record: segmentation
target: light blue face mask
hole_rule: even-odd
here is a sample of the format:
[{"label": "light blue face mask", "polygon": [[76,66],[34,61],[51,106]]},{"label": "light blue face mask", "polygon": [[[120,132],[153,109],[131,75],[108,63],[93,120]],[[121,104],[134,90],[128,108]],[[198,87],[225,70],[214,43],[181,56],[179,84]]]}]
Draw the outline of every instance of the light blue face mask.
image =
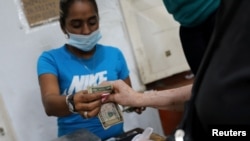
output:
[{"label": "light blue face mask", "polygon": [[100,32],[98,28],[97,30],[93,32],[89,35],[84,35],[69,33],[68,31],[69,37],[68,44],[81,50],[87,52],[85,51],[89,51],[93,49],[97,43],[101,38],[102,37]]}]

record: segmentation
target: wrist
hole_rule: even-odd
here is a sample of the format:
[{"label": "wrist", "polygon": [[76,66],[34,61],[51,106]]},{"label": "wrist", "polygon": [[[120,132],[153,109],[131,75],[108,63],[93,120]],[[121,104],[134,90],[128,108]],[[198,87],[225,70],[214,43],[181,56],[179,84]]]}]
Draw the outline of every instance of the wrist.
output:
[{"label": "wrist", "polygon": [[140,92],[137,92],[135,97],[133,101],[133,105],[135,105],[135,107],[141,107],[145,105],[144,102],[144,98],[145,100],[144,94]]},{"label": "wrist", "polygon": [[75,109],[74,96],[74,94],[69,94],[71,95],[67,95],[66,98],[66,103],[70,112],[73,113],[77,113]]},{"label": "wrist", "polygon": [[140,105],[144,107],[153,107],[153,105],[151,105],[156,103],[154,103],[155,101],[155,97],[158,97],[156,96],[158,92],[157,90],[146,90],[148,91],[143,91],[145,92],[141,93],[140,101]]}]

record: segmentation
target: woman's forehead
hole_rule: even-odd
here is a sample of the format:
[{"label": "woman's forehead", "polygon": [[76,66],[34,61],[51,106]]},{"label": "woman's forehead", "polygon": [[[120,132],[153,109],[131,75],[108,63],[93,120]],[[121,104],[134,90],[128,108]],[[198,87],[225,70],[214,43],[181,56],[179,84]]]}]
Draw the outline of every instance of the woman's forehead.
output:
[{"label": "woman's forehead", "polygon": [[94,15],[98,15],[97,14],[94,7],[92,3],[87,1],[75,1],[69,8],[68,18],[79,17],[87,17],[85,18],[96,16]]}]

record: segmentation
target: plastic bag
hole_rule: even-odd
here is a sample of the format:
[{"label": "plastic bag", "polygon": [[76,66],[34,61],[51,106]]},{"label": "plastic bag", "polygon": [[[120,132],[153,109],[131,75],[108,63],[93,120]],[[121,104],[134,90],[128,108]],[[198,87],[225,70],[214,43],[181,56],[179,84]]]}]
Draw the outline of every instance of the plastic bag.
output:
[{"label": "plastic bag", "polygon": [[134,137],[131,141],[153,141],[151,140],[150,139],[150,135],[152,134],[153,130],[153,128],[149,127],[147,127],[142,134],[139,134]]}]

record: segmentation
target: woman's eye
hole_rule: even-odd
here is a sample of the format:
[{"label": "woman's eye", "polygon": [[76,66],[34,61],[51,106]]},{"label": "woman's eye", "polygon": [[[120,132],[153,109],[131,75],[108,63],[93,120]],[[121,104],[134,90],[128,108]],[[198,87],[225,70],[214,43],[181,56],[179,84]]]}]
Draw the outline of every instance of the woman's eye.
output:
[{"label": "woman's eye", "polygon": [[89,23],[89,25],[96,25],[97,23],[97,21],[95,20],[91,20]]},{"label": "woman's eye", "polygon": [[72,25],[73,28],[80,28],[82,26],[82,22],[80,21],[73,21],[71,25]]},{"label": "woman's eye", "polygon": [[94,18],[89,19],[88,24],[92,26],[97,24],[98,22],[97,17],[92,17]]}]

